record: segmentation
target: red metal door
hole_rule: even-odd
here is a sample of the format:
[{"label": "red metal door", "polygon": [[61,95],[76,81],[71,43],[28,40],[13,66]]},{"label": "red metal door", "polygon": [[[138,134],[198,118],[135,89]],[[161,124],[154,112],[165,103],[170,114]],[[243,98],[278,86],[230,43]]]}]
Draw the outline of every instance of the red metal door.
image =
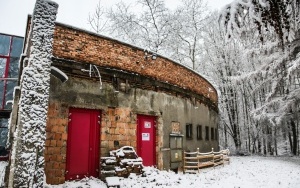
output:
[{"label": "red metal door", "polygon": [[91,176],[98,177],[99,165],[99,147],[100,141],[99,137],[100,123],[100,112],[97,110],[92,110],[82,109],[70,108],[68,130],[67,150],[66,171],[66,180],[82,179],[82,178]]},{"label": "red metal door", "polygon": [[156,124],[155,123],[156,117],[153,116],[139,115],[137,117],[138,130],[137,133],[137,150],[138,154],[143,160],[143,165],[146,166],[151,166],[156,165],[156,153],[155,146],[156,140],[155,142],[156,137],[156,133],[155,128]]}]

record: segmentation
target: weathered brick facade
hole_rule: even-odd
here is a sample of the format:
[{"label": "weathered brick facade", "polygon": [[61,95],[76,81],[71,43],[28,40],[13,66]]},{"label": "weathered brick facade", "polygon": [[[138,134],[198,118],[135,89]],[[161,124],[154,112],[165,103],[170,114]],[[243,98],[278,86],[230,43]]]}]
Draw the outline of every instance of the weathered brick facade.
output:
[{"label": "weathered brick facade", "polygon": [[56,184],[65,182],[66,155],[67,137],[68,115],[68,108],[62,106],[58,103],[54,103],[50,102],[48,109],[48,117],[46,131],[45,154],[44,152],[45,160],[45,169],[46,179],[47,183]]},{"label": "weathered brick facade", "polygon": [[[99,147],[100,157],[109,156],[109,151],[124,146],[131,146],[137,149],[137,116],[141,114],[156,117],[156,135],[155,144],[156,164],[159,169],[170,169],[169,135],[172,131],[170,122],[179,122],[181,133],[185,135],[185,125],[189,123],[195,124],[193,130],[198,125],[208,126],[217,130],[217,92],[209,82],[193,71],[166,58],[159,56],[156,60],[144,59],[144,50],[109,38],[61,24],[57,23],[54,34],[53,57],[52,65],[59,67],[69,76],[69,80],[63,84],[53,77],[51,78],[48,114],[46,132],[45,166],[46,182],[50,184],[59,184],[65,182],[67,155],[69,112],[70,108],[96,109],[101,112]],[[211,147],[218,148],[218,140],[205,140],[187,139],[183,141],[184,149],[189,150],[195,150],[198,146],[202,152],[210,151]],[[82,69],[87,69],[90,64],[97,65],[101,73],[103,88],[99,90],[98,79],[89,77]],[[126,89],[120,89],[119,93],[114,93],[114,83],[110,80],[116,76],[120,76],[119,85],[125,85],[129,83]],[[160,84],[158,89],[155,84]]]},{"label": "weathered brick facade", "polygon": [[[50,184],[60,184],[65,182],[66,156],[67,144],[68,132],[67,134],[68,118],[68,108],[60,103],[50,102],[49,106],[48,115],[48,119],[46,131],[47,131],[47,139],[45,145],[46,147],[44,155],[45,155],[45,166],[46,182]],[[107,108],[106,110],[102,110],[101,113],[102,119],[101,117],[100,146],[100,150],[101,156],[108,156],[110,150],[117,149],[121,146],[131,146],[136,148],[136,130],[137,126],[136,121],[136,114],[132,113],[131,108]],[[156,148],[161,141],[157,130],[156,143]],[[118,146],[115,145],[114,141],[119,141]],[[159,161],[158,166],[162,166],[161,161]],[[157,153],[157,158],[160,158],[159,153]],[[159,122],[157,126],[161,126]]]}]

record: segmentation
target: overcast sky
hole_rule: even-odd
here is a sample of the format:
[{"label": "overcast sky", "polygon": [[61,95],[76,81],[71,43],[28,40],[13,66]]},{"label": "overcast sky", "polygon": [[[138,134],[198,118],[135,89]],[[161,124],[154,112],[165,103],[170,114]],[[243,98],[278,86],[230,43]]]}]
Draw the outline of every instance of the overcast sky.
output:
[{"label": "overcast sky", "polygon": [[[10,34],[20,36],[24,36],[25,32],[25,27],[27,19],[27,14],[32,14],[35,2],[35,0],[0,0],[0,33]],[[63,23],[70,25],[88,30],[90,29],[87,20],[89,13],[94,11],[95,7],[99,0],[53,0],[59,4],[58,14],[57,17],[57,21]],[[207,0],[209,6],[213,9],[219,9],[226,5],[234,0]],[[102,4],[108,7],[122,0],[103,0],[101,0]],[[176,4],[181,0],[166,0],[166,6],[171,8],[176,6]],[[123,0],[124,2],[133,0]]]}]

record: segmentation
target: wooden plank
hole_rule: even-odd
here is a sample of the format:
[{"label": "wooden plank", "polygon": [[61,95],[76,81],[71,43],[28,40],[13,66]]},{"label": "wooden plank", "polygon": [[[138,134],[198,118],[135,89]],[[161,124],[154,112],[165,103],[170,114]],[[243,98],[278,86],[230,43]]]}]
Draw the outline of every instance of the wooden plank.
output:
[{"label": "wooden plank", "polygon": [[197,169],[198,167],[198,165],[194,166],[186,166],[183,168],[193,168]]},{"label": "wooden plank", "polygon": [[199,158],[197,157],[185,157],[185,159],[190,160],[197,160]]},{"label": "wooden plank", "polygon": [[198,164],[198,160],[197,162],[193,161],[187,161],[184,163],[189,164]]},{"label": "wooden plank", "polygon": [[215,161],[214,166],[218,166],[219,165],[224,164],[223,161],[219,161],[221,162],[216,162]]},{"label": "wooden plank", "polygon": [[205,162],[203,163],[199,163],[198,167],[199,167],[202,168],[200,167],[214,166],[214,163],[212,162]]},{"label": "wooden plank", "polygon": [[200,159],[214,158],[214,155],[198,155],[197,158]]}]

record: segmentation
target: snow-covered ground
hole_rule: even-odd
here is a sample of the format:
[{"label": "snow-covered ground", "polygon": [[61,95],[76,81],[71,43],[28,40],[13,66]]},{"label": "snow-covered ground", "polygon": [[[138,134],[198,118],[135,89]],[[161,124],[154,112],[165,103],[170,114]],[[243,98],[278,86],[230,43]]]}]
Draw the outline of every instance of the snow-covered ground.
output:
[{"label": "snow-covered ground", "polygon": [[[300,188],[300,157],[268,157],[248,156],[246,157],[231,157],[231,163],[224,166],[219,166],[215,168],[210,168],[204,169],[198,174],[186,174],[163,171],[159,171],[153,168],[145,168],[147,176],[146,177],[138,176],[131,174],[129,178],[120,180],[121,188],[126,188],[130,187],[139,188],[149,188],[154,187],[165,188],[169,187],[174,188],[209,188],[218,188],[222,187],[227,188],[275,188]],[[61,185],[46,185],[46,188],[106,188],[107,186],[101,181],[95,178],[87,178],[80,181],[67,182]],[[3,165],[0,165],[1,169]]]},{"label": "snow-covered ground", "polygon": [[[216,187],[233,188],[260,188],[300,188],[300,158],[292,157],[258,157],[248,156],[246,157],[231,157],[231,163],[224,166],[219,166],[215,168],[210,168],[204,169],[198,174],[186,174],[163,171],[159,171],[153,168],[145,168],[147,176],[143,177],[132,174],[129,178],[120,180],[121,188],[126,188],[130,187],[139,188],[163,187],[180,188],[203,188],[207,187],[212,188]],[[54,186],[45,186],[49,188],[56,188],[79,187],[86,188],[90,187],[105,188],[105,184],[99,180],[94,178],[89,178],[76,182],[68,182],[62,185]]]}]

